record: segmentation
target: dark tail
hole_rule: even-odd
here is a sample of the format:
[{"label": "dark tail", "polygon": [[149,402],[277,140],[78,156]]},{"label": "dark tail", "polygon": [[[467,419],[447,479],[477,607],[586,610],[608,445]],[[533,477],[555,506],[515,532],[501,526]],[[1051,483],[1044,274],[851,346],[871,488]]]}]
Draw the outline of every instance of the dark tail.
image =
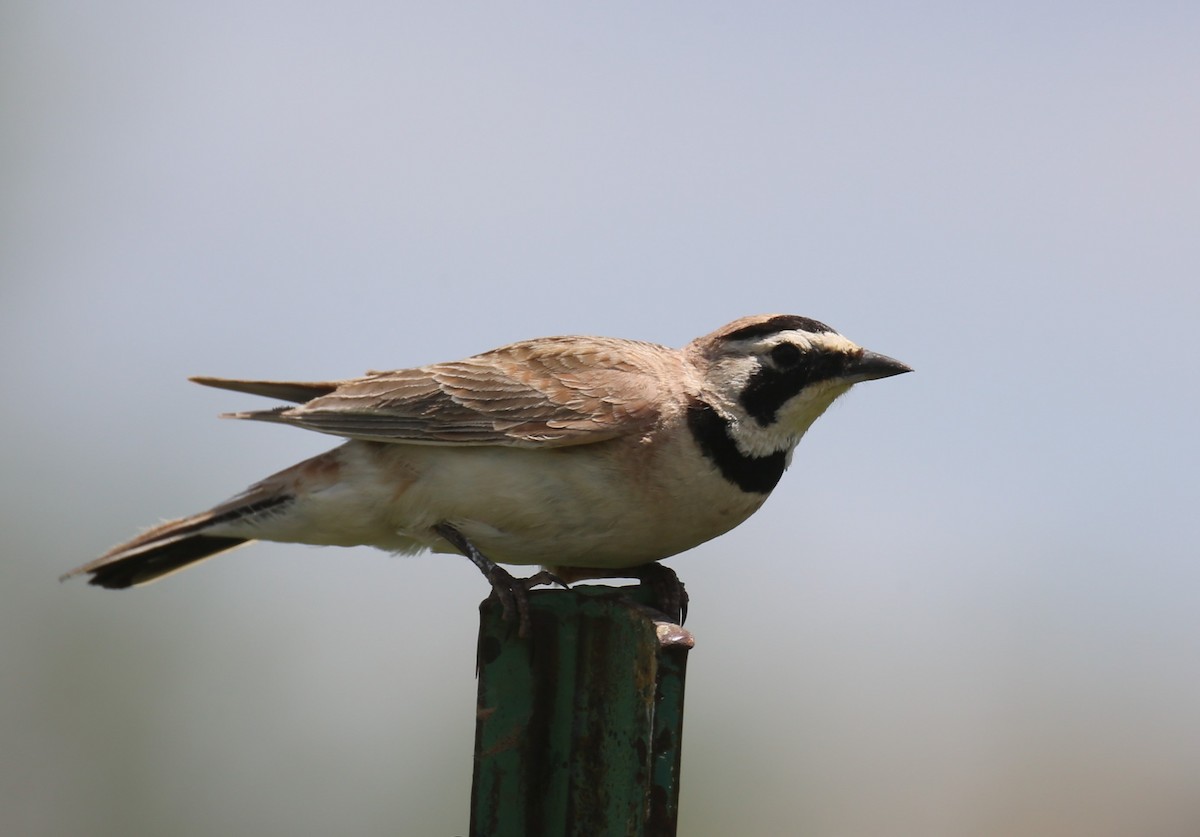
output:
[{"label": "dark tail", "polygon": [[214,517],[211,512],[166,523],[152,529],[132,540],[116,547],[94,561],[77,568],[63,575],[60,581],[82,574],[90,574],[89,583],[105,588],[122,589],[147,583],[178,571],[192,564],[251,541],[246,538],[206,534],[201,531],[214,523]]},{"label": "dark tail", "polygon": [[176,572],[196,562],[249,542],[247,539],[206,535],[194,535],[127,557],[110,559],[106,562],[91,569],[81,568],[68,574],[64,579],[79,572],[91,573],[90,584],[111,589],[121,589],[143,584]]}]

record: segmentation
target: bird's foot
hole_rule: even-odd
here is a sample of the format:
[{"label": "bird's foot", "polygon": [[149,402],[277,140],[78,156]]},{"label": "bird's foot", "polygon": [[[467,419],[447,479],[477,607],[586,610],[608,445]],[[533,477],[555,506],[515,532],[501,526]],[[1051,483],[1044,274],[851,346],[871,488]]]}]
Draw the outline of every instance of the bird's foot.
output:
[{"label": "bird's foot", "polygon": [[677,624],[682,625],[687,617],[689,598],[684,585],[673,570],[657,562],[653,562],[631,569],[628,574],[650,589],[657,608]]},{"label": "bird's foot", "polygon": [[638,566],[623,568],[569,567],[553,567],[562,577],[572,582],[588,579],[629,578],[635,579],[650,592],[654,610],[674,624],[682,625],[687,616],[689,599],[684,585],[673,570],[657,562],[652,562]]},{"label": "bird's foot", "polygon": [[567,584],[551,572],[543,570],[527,578],[517,578],[481,553],[466,537],[449,523],[441,523],[433,527],[436,531],[475,564],[485,576],[492,588],[492,594],[501,604],[503,618],[507,621],[517,618],[518,636],[524,638],[529,635],[530,621],[528,591],[536,586],[546,584],[558,584],[567,589]]},{"label": "bird's foot", "polygon": [[528,636],[531,624],[529,610],[528,593],[534,586],[557,584],[565,588],[569,587],[566,583],[550,572],[543,570],[527,578],[517,578],[502,567],[494,563],[485,571],[485,575],[492,587],[492,595],[500,601],[504,621],[512,620],[515,612],[518,626],[518,636],[524,638]]}]

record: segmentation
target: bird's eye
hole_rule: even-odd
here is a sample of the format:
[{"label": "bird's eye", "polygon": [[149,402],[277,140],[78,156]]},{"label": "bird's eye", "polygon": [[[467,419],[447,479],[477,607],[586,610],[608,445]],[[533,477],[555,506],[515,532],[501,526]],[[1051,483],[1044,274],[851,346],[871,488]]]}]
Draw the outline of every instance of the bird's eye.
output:
[{"label": "bird's eye", "polygon": [[795,345],[791,343],[781,343],[771,349],[770,355],[774,363],[781,368],[791,368],[799,361],[802,353],[800,349]]}]

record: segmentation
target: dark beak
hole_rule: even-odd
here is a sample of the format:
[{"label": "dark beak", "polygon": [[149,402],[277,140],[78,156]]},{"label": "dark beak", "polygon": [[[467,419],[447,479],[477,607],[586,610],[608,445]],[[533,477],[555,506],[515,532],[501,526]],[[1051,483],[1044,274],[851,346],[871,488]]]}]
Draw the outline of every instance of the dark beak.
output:
[{"label": "dark beak", "polygon": [[854,383],[884,378],[913,371],[911,367],[895,359],[865,349],[861,356],[847,364],[843,378]]}]

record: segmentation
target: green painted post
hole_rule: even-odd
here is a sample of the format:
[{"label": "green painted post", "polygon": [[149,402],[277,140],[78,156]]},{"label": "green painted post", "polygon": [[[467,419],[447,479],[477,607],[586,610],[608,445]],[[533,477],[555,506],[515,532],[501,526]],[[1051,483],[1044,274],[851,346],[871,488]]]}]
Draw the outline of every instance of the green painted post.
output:
[{"label": "green painted post", "polygon": [[680,753],[686,657],[693,640],[686,631],[645,606],[647,592],[638,587],[579,586],[568,590],[535,590],[530,593],[531,636],[519,639],[512,622],[503,620],[499,604],[491,597],[482,604],[478,654],[479,677],[476,740],[470,834],[474,837],[675,837],[678,814]]}]

